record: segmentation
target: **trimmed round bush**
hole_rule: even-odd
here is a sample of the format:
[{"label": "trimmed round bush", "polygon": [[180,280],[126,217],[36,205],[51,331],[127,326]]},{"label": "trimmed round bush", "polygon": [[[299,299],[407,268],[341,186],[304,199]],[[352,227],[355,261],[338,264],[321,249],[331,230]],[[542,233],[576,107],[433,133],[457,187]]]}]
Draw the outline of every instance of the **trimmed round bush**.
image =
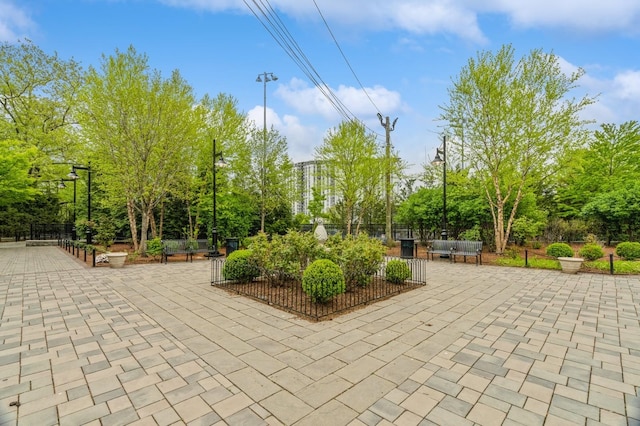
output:
[{"label": "trimmed round bush", "polygon": [[640,242],[622,242],[617,245],[615,251],[616,255],[626,260],[635,260],[640,258]]},{"label": "trimmed round bush", "polygon": [[593,261],[598,259],[604,256],[604,253],[600,245],[591,243],[587,243],[579,251],[579,256],[589,261]]},{"label": "trimmed round bush", "polygon": [[552,257],[558,258],[559,257],[573,257],[574,253],[570,245],[563,243],[553,243],[546,247],[546,254]]},{"label": "trimmed round bush", "polygon": [[235,250],[226,259],[222,272],[224,279],[238,281],[242,283],[247,283],[260,276],[260,271],[257,264],[252,257],[252,251],[244,249],[242,250]]},{"label": "trimmed round bush", "polygon": [[344,293],[346,289],[345,279],[342,271],[338,265],[332,261],[327,259],[319,259],[310,264],[304,271],[302,279],[302,288],[305,293],[311,297],[312,301],[323,303],[329,301],[336,295]]},{"label": "trimmed round bush", "polygon": [[410,269],[406,262],[401,260],[395,259],[389,261],[386,267],[385,272],[386,280],[394,284],[403,284],[407,278],[411,278],[412,274]]}]

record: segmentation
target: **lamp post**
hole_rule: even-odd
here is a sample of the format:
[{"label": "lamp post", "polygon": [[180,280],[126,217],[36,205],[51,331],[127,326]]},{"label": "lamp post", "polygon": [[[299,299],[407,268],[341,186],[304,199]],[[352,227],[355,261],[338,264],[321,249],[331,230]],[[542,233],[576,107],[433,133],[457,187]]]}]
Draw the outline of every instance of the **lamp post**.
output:
[{"label": "lamp post", "polygon": [[448,240],[447,224],[446,207],[446,186],[447,188],[446,179],[446,134],[443,138],[442,149],[437,148],[436,152],[436,156],[432,162],[432,164],[437,166],[442,164],[443,168],[443,214],[442,223],[441,240]]},{"label": "lamp post", "polygon": [[263,109],[263,155],[261,169],[261,231],[264,232],[264,201],[265,179],[266,148],[267,144],[267,131],[266,116],[267,94],[266,87],[268,82],[278,80],[278,77],[271,72],[264,72],[257,75],[256,82],[263,82],[263,102],[264,100]]},{"label": "lamp post", "polygon": [[[86,170],[88,175],[87,184],[87,220],[89,223],[86,230],[86,240],[87,244],[92,244],[92,231],[90,226],[91,218],[91,167],[89,162],[89,166],[85,166],[73,165],[72,170],[68,175],[70,179],[74,180],[74,206],[76,199],[76,187],[75,180],[80,179],[75,170]],[[75,227],[75,207],[74,209],[74,229]]]},{"label": "lamp post", "polygon": [[77,238],[76,229],[76,187],[77,174],[76,178],[68,179],[60,179],[60,184],[59,182],[58,188],[63,189],[67,187],[64,182],[69,181],[73,181],[73,212],[72,221],[73,219],[72,228],[72,239],[74,242]]},{"label": "lamp post", "polygon": [[212,160],[212,168],[213,190],[212,227],[212,249],[209,255],[211,257],[216,257],[220,256],[217,244],[218,235],[217,230],[217,207],[216,203],[217,195],[217,185],[216,180],[218,167],[226,167],[227,163],[223,160],[222,152],[217,152],[216,145],[216,138],[213,139]]}]

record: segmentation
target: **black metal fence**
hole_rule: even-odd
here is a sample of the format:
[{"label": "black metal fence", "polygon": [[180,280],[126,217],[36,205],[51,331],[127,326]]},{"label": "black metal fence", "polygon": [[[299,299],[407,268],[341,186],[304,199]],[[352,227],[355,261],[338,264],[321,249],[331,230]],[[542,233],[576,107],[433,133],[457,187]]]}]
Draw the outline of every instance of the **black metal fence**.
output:
[{"label": "black metal fence", "polygon": [[52,240],[71,239],[73,232],[73,223],[64,223],[62,224],[31,224],[30,227],[29,239],[34,240]]},{"label": "black metal fence", "polygon": [[[355,233],[357,229],[360,231],[366,232],[370,237],[382,239],[385,238],[385,224],[372,224],[362,225],[358,229],[357,224],[352,224],[351,233]],[[414,233],[413,229],[405,225],[397,224],[392,224],[392,238],[395,241],[405,238],[414,238]],[[346,230],[343,224],[323,224],[329,236],[339,233],[345,235]],[[300,230],[304,232],[310,232],[314,229],[314,225],[310,224],[303,224]],[[416,233],[415,238],[419,237]]]},{"label": "black metal fence", "polygon": [[82,257],[84,262],[86,263],[89,256],[91,259],[92,267],[96,267],[96,251],[95,247],[91,245],[87,245],[80,241],[75,241],[67,239],[58,239],[58,245],[71,254],[77,258],[81,258],[81,252],[83,252]]},{"label": "black metal fence", "polygon": [[324,303],[316,303],[304,292],[300,281],[290,281],[274,285],[265,279],[258,278],[249,283],[239,283],[235,281],[227,280],[223,278],[224,257],[212,258],[211,279],[211,285],[237,293],[274,306],[285,311],[294,313],[312,320],[329,319],[338,314],[375,301],[383,299],[421,287],[426,284],[426,259],[404,259],[411,271],[411,277],[402,284],[394,284],[386,281],[385,276],[386,265],[389,261],[397,258],[387,257],[368,285],[351,289],[344,293],[334,297],[331,301]]}]

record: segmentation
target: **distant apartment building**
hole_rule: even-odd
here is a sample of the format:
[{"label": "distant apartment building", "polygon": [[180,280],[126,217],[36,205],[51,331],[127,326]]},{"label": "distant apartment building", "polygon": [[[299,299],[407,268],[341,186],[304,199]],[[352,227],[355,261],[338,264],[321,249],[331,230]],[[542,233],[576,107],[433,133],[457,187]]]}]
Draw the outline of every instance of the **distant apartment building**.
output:
[{"label": "distant apartment building", "polygon": [[294,164],[295,181],[297,186],[296,190],[297,196],[292,206],[293,214],[305,214],[310,215],[308,207],[313,198],[313,188],[317,187],[325,197],[324,203],[323,212],[327,212],[340,201],[340,197],[336,193],[335,184],[327,172],[327,166],[321,162],[313,160]]}]

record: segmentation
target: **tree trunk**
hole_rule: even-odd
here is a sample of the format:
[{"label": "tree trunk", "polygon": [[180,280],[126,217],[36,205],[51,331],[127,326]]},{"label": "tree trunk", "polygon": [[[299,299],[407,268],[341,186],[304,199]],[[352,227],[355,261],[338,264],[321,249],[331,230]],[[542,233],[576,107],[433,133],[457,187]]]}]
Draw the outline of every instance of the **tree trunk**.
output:
[{"label": "tree trunk", "polygon": [[137,234],[137,225],[136,221],[135,208],[132,200],[128,199],[127,202],[127,212],[129,220],[133,246],[135,251],[137,252],[139,248]]},{"label": "tree trunk", "polygon": [[157,232],[157,228],[155,220],[155,216],[152,211],[152,213],[150,217],[150,223],[152,238],[156,238],[158,234]]},{"label": "tree trunk", "polygon": [[144,204],[142,209],[141,227],[140,248],[139,253],[144,257],[146,257],[147,234],[149,227],[149,219],[152,213],[152,209],[149,208]]},{"label": "tree trunk", "polygon": [[164,203],[161,204],[160,217],[160,218],[159,230],[158,235],[161,240],[163,236],[163,229],[164,211]]}]

